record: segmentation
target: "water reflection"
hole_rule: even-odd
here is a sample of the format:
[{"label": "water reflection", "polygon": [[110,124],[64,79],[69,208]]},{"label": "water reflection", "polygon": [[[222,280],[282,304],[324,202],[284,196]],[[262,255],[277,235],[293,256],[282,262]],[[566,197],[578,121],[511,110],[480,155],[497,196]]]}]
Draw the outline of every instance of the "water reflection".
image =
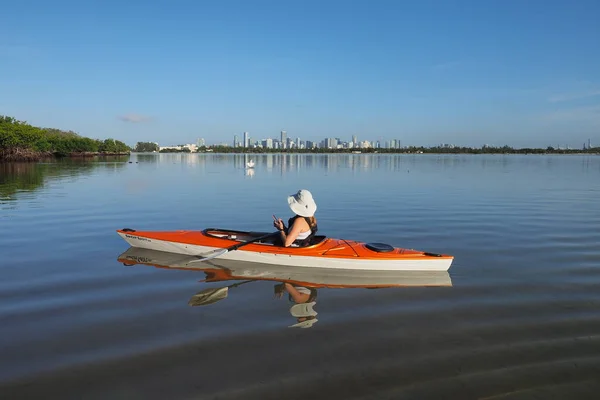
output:
[{"label": "water reflection", "polygon": [[99,159],[98,157],[89,159],[85,158],[78,158],[59,160],[42,163],[24,163],[18,162],[4,163],[0,163],[0,200],[10,201],[15,200],[20,192],[33,192],[41,189],[50,182],[54,181],[79,177],[83,175],[88,175],[93,171],[97,169],[102,169],[106,172],[112,170],[119,170],[127,165],[128,156],[110,156]]},{"label": "water reflection", "polygon": [[[355,171],[382,168],[392,171],[404,171],[416,162],[416,155],[408,155],[398,154],[394,155],[376,154],[335,154],[263,153],[241,154],[206,153],[191,154],[183,153],[133,153],[131,158],[143,163],[171,163],[225,165],[231,165],[236,169],[244,169],[256,167],[276,171],[283,175],[289,173],[309,169],[322,169],[332,173],[341,170],[348,169]],[[450,155],[440,157],[444,164],[454,162]]]},{"label": "water reflection", "polygon": [[158,163],[160,160],[161,155],[158,153],[134,153],[132,158],[135,158],[138,162],[147,163]]},{"label": "water reflection", "polygon": [[[41,188],[50,180],[68,177],[80,177],[92,174],[95,169],[122,171],[126,165],[139,166],[139,173],[148,173],[147,166],[160,169],[161,175],[174,174],[173,165],[187,166],[186,170],[177,171],[175,176],[186,186],[198,178],[189,178],[189,171],[205,171],[210,168],[210,173],[222,174],[229,167],[244,172],[243,177],[252,178],[257,170],[262,175],[276,174],[282,176],[321,173],[326,176],[350,174],[353,178],[366,173],[376,173],[377,177],[391,182],[402,177],[402,185],[432,186],[432,178],[437,186],[468,180],[473,187],[475,179],[482,185],[497,187],[507,180],[512,184],[521,182],[524,187],[529,187],[532,180],[539,181],[542,186],[558,186],[559,178],[570,179],[581,174],[597,174],[600,170],[600,158],[595,156],[474,155],[356,154],[310,154],[266,153],[237,154],[201,153],[173,153],[169,154],[151,153],[133,153],[129,156],[82,158],[70,158],[37,163],[0,163],[0,201],[13,201],[19,191],[33,192]],[[540,172],[545,172],[545,183],[540,180]],[[590,187],[594,181],[588,180]],[[515,172],[518,179],[513,179]]]},{"label": "water reflection", "polygon": [[205,278],[199,282],[207,283],[239,281],[229,285],[203,289],[191,297],[187,303],[191,306],[206,306],[225,299],[239,286],[258,281],[271,281],[276,282],[273,288],[274,297],[278,299],[287,299],[290,305],[289,312],[296,321],[289,327],[310,328],[318,321],[316,308],[319,289],[365,288],[372,289],[433,286],[438,287],[451,287],[452,283],[449,273],[445,271],[426,272],[420,271],[411,272],[403,271],[369,271],[317,268],[281,266],[221,259],[217,258],[201,263],[197,263],[198,257],[131,247],[119,256],[117,260],[127,266],[144,265],[160,268],[184,270],[196,270],[205,274]]}]

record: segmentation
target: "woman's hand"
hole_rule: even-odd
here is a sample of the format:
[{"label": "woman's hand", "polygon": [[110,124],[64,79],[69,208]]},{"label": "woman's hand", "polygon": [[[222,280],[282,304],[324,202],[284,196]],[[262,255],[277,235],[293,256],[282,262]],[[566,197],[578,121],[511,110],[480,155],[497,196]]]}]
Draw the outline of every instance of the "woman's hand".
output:
[{"label": "woman's hand", "polygon": [[274,221],[273,222],[273,226],[277,229],[281,231],[284,230],[285,227],[282,219],[277,219],[274,215],[273,217]]}]

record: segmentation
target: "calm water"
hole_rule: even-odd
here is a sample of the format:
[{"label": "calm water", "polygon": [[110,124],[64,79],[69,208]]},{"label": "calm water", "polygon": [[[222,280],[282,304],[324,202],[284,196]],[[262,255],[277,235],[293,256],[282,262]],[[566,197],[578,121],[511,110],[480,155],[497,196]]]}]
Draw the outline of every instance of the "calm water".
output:
[{"label": "calm water", "polygon": [[[0,398],[145,398],[260,398],[421,399],[428,398],[501,399],[596,398],[600,385],[600,156],[338,155],[133,155],[124,159],[0,165]],[[287,297],[274,298],[274,281],[255,281],[229,289],[228,297],[207,306],[189,307],[190,297],[204,289],[222,287],[235,282],[206,283],[202,272],[157,268],[146,265],[125,266],[116,259],[129,248],[114,230],[125,227],[143,230],[200,229],[208,227],[272,231],[271,216],[290,217],[285,197],[303,187],[311,190],[317,202],[320,234],[348,239],[383,242],[397,246],[455,255],[449,274],[450,286],[419,287],[317,289],[318,322],[309,329],[288,328],[295,323]],[[251,173],[243,167],[252,158],[257,164]]]}]

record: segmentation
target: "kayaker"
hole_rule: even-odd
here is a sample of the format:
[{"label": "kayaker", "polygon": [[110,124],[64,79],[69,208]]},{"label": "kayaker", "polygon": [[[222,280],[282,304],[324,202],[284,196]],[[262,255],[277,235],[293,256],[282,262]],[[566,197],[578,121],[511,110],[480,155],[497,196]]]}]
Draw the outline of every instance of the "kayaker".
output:
[{"label": "kayaker", "polygon": [[274,221],[273,224],[275,228],[279,230],[280,234],[281,243],[284,247],[288,247],[293,244],[301,247],[310,245],[311,240],[318,230],[316,219],[314,215],[317,209],[317,206],[310,191],[301,188],[296,194],[288,196],[288,203],[290,208],[296,215],[289,219],[287,228],[281,219],[273,216]]}]

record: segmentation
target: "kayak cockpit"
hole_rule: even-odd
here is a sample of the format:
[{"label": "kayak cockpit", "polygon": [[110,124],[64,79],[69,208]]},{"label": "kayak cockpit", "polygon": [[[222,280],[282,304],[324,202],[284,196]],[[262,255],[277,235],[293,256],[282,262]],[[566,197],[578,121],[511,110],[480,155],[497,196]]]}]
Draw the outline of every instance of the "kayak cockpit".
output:
[{"label": "kayak cockpit", "polygon": [[[205,236],[215,238],[238,241],[239,242],[246,242],[255,240],[261,237],[266,237],[263,239],[259,240],[253,243],[268,245],[275,245],[278,239],[277,235],[272,234],[272,232],[262,232],[242,231],[210,228],[206,228],[202,232]],[[313,246],[322,243],[327,237],[324,235],[315,235],[308,246],[303,246],[306,247]]]}]

